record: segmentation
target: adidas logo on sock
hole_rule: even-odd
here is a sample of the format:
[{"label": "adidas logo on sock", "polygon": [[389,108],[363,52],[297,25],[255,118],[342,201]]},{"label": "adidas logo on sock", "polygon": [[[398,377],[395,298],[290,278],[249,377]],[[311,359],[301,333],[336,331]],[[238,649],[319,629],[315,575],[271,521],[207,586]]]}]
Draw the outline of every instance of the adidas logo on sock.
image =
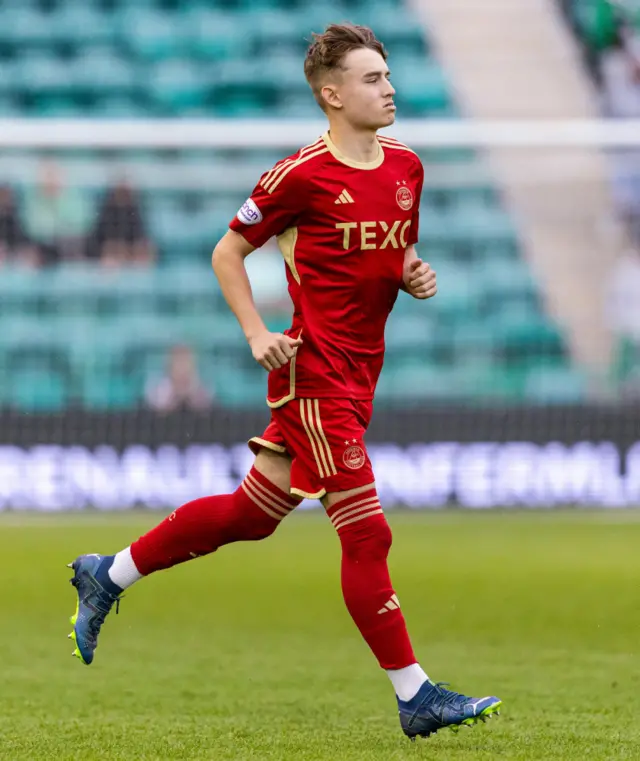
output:
[{"label": "adidas logo on sock", "polygon": [[394,594],[386,604],[378,612],[378,614],[383,614],[400,608],[400,604],[396,594]]}]

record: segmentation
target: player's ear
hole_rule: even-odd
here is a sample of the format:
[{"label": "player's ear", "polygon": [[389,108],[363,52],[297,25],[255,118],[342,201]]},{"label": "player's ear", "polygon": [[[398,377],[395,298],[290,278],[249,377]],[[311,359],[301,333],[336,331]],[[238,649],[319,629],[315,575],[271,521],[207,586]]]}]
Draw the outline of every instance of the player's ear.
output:
[{"label": "player's ear", "polygon": [[327,104],[334,108],[338,108],[338,109],[343,107],[340,97],[337,91],[337,86],[330,84],[322,86],[321,95]]}]

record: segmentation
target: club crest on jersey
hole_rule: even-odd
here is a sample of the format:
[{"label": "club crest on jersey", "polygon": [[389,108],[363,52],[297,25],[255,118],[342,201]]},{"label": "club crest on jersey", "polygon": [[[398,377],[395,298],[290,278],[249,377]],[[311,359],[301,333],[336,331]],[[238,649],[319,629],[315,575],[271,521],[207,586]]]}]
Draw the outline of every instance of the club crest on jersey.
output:
[{"label": "club crest on jersey", "polygon": [[263,217],[261,212],[253,200],[254,199],[248,198],[236,214],[239,221],[246,225],[253,225],[262,221]]},{"label": "club crest on jersey", "polygon": [[410,189],[406,185],[406,181],[403,180],[402,183],[397,182],[398,187],[396,193],[396,200],[399,206],[402,210],[407,211],[413,207],[413,195]]},{"label": "club crest on jersey", "polygon": [[343,461],[346,467],[353,470],[361,469],[365,463],[366,459],[364,451],[360,446],[355,445],[353,446],[349,446],[345,451],[343,455]]}]

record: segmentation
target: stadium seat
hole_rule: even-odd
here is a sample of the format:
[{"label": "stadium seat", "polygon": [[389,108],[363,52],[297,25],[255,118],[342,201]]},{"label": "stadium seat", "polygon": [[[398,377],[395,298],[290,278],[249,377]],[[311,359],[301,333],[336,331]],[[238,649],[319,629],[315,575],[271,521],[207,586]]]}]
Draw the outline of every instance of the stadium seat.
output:
[{"label": "stadium seat", "polygon": [[72,2],[64,1],[47,14],[47,19],[51,42],[67,45],[76,50],[99,46],[112,42],[115,38],[113,15],[103,10],[100,6],[76,1]]},{"label": "stadium seat", "polygon": [[495,353],[507,365],[513,368],[527,368],[546,365],[563,367],[567,362],[566,350],[562,336],[557,327],[541,318],[536,320],[524,320],[519,323],[511,322],[495,324],[493,328],[495,339]]},{"label": "stadium seat", "polygon": [[380,378],[376,398],[389,404],[400,403],[405,405],[415,403],[421,403],[460,399],[464,396],[463,389],[460,382],[464,380],[460,375],[450,368],[443,368],[416,358],[404,363],[390,365],[384,368]]},{"label": "stadium seat", "polygon": [[[192,211],[176,205],[171,201],[154,204],[149,210],[149,223],[153,236],[161,248],[165,260],[170,261],[175,258],[183,259],[186,251],[192,253],[191,260],[196,261],[207,252],[211,253],[218,238],[218,234],[223,221],[220,216],[207,209]],[[225,216],[224,226],[227,227],[230,216]]]},{"label": "stadium seat", "polygon": [[227,372],[227,368],[221,364],[217,371],[215,366],[211,367],[217,402],[227,407],[232,408],[263,407],[266,394],[266,388],[265,373],[258,368],[257,370],[240,372],[236,369],[231,373]]},{"label": "stadium seat", "polygon": [[0,43],[12,47],[14,51],[20,52],[29,46],[45,46],[50,44],[52,31],[50,21],[47,15],[33,8],[7,5],[0,7]]},{"label": "stadium seat", "polygon": [[[0,118],[16,118],[23,115],[23,111],[17,103],[15,98],[0,92]],[[2,87],[0,83],[0,91]]]},{"label": "stadium seat", "polygon": [[423,59],[418,60],[404,57],[396,61],[389,61],[392,66],[392,81],[396,86],[397,92],[395,98],[400,108],[409,116],[419,116],[425,113],[434,113],[445,114],[450,106],[449,88],[442,69],[437,63],[429,63]]},{"label": "stadium seat", "polygon": [[142,8],[128,5],[119,16],[119,33],[124,44],[133,56],[146,61],[157,61],[172,57],[181,55],[186,52],[184,28],[184,17],[180,14],[167,14],[151,8]]},{"label": "stadium seat", "polygon": [[147,98],[139,94],[133,95],[120,94],[106,95],[101,92],[94,102],[83,108],[84,115],[88,113],[93,117],[102,119],[143,118],[148,118],[153,115],[159,115],[154,105],[150,105],[147,101]]},{"label": "stadium seat", "polygon": [[144,392],[143,384],[140,379],[134,379],[127,375],[110,372],[103,367],[97,366],[84,375],[80,402],[85,407],[98,410],[115,410],[130,409],[142,403]]},{"label": "stadium seat", "polygon": [[50,293],[57,296],[59,307],[62,312],[71,311],[77,314],[96,313],[102,311],[115,301],[116,296],[114,292],[113,283],[114,274],[105,272],[83,264],[77,265],[70,264],[65,266],[60,266],[50,273],[48,286]]},{"label": "stadium seat", "polygon": [[524,261],[517,259],[510,262],[502,261],[491,261],[484,264],[478,264],[475,274],[481,294],[481,309],[485,315],[496,315],[503,314],[503,321],[507,321],[513,318],[517,319],[538,310],[538,289],[531,272]]},{"label": "stadium seat", "polygon": [[120,96],[131,95],[138,85],[138,78],[134,67],[125,59],[108,48],[95,48],[89,52],[84,53],[73,60],[73,78],[77,88],[93,94],[97,89],[103,97],[116,94]]},{"label": "stadium seat", "polygon": [[174,59],[157,64],[149,73],[148,87],[150,95],[157,106],[169,114],[178,114],[190,108],[204,105],[207,89],[207,82],[205,76],[195,64],[187,60]]},{"label": "stadium seat", "polygon": [[17,66],[11,61],[2,60],[0,67],[0,96],[4,97],[15,92],[17,83],[16,79],[17,73]]},{"label": "stadium seat", "polygon": [[423,315],[403,315],[399,313],[392,313],[387,323],[385,334],[385,340],[388,356],[398,355],[405,356],[411,353],[426,359],[434,352],[438,344],[437,326],[430,313],[425,309]]},{"label": "stadium seat", "polygon": [[70,400],[69,389],[63,377],[55,373],[49,372],[47,368],[36,368],[10,369],[4,380],[2,397],[0,403],[21,411],[51,412],[63,409],[67,406]]},{"label": "stadium seat", "polygon": [[300,55],[308,45],[310,26],[304,27],[300,14],[271,7],[256,11],[250,11],[251,22],[254,27],[255,42],[260,55],[267,55],[276,49],[284,54]]},{"label": "stadium seat", "polygon": [[393,0],[377,0],[370,2],[363,1],[355,4],[352,14],[357,22],[371,26],[388,48],[395,47],[400,53],[417,54],[425,53],[428,41],[420,24],[416,23],[414,15],[407,4]]},{"label": "stadium seat", "polygon": [[42,52],[25,57],[17,71],[17,81],[20,91],[34,95],[50,95],[71,94],[75,91],[74,66]]},{"label": "stadium seat", "polygon": [[587,390],[586,378],[583,373],[572,367],[533,367],[528,371],[525,382],[524,395],[528,401],[539,404],[572,404],[584,402]]},{"label": "stadium seat", "polygon": [[481,291],[478,282],[470,268],[456,265],[445,260],[433,265],[436,272],[439,292],[438,296],[426,305],[427,309],[432,310],[439,320],[452,327],[458,324],[472,322],[478,317],[479,311]]},{"label": "stadium seat", "polygon": [[253,25],[241,25],[236,14],[231,14],[199,7],[193,9],[185,15],[184,28],[185,44],[190,54],[205,61],[222,61],[234,58],[245,58],[250,54],[252,39],[252,33]]}]

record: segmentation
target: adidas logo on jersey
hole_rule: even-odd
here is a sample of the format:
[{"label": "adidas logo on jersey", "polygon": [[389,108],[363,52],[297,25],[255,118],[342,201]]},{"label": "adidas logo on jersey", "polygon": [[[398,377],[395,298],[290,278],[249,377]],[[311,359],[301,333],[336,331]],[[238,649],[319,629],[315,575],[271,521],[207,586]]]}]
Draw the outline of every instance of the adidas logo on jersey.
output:
[{"label": "adidas logo on jersey", "polygon": [[396,610],[396,609],[400,608],[400,603],[395,593],[386,604],[378,612],[378,614],[384,614],[390,611]]},{"label": "adidas logo on jersey", "polygon": [[335,204],[345,204],[354,203],[354,199],[351,196],[346,189],[343,189],[338,198],[335,200]]}]

